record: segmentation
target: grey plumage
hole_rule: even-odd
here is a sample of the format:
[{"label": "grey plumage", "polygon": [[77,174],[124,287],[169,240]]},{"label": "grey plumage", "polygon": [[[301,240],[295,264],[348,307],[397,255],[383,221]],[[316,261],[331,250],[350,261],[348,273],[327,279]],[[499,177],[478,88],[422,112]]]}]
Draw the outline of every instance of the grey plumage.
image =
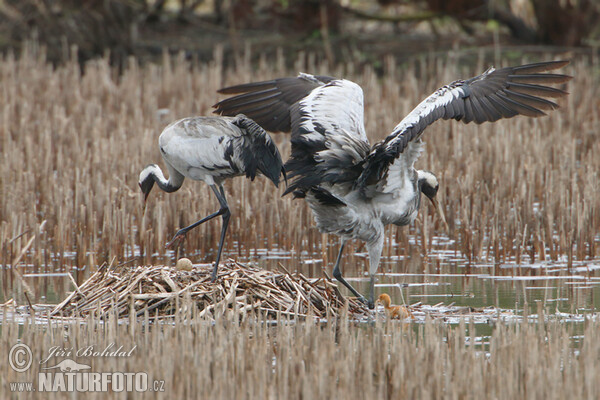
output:
[{"label": "grey plumage", "polygon": [[204,181],[211,187],[220,205],[219,210],[195,223],[178,231],[174,237],[167,245],[174,243],[178,239],[183,239],[189,230],[217,216],[222,216],[223,224],[215,265],[212,277],[214,282],[216,276],[230,213],[222,184],[226,179],[242,175],[254,180],[258,173],[265,175],[275,186],[279,185],[281,173],[285,174],[280,155],[277,148],[268,134],[258,124],[241,114],[234,117],[199,117],[185,118],[174,122],[165,128],[159,138],[159,147],[164,161],[169,171],[168,181],[158,166],[152,163],[143,169],[139,177],[139,185],[146,200],[155,182],[163,191],[174,192],[180,188],[185,178]]},{"label": "grey plumage", "polygon": [[467,123],[474,122],[478,124],[489,121],[494,122],[502,118],[511,118],[517,115],[537,117],[546,115],[543,110],[552,110],[559,108],[557,104],[542,97],[558,98],[564,96],[568,93],[561,89],[539,85],[541,84],[564,83],[571,79],[570,76],[559,74],[539,74],[542,72],[556,69],[567,65],[569,61],[552,61],[498,69],[491,68],[479,76],[466,80],[458,80],[439,89],[426,99],[398,125],[394,129],[383,141],[375,144],[365,162],[364,169],[357,182],[358,186],[363,187],[383,179],[390,165],[406,148],[411,142],[418,140],[427,126],[439,119],[454,119]]},{"label": "grey plumage", "polygon": [[315,76],[301,73],[298,77],[282,78],[274,80],[246,84],[220,89],[219,93],[231,95],[238,94],[237,96],[226,99],[216,104],[216,113],[227,115],[235,115],[242,112],[256,122],[265,129],[272,132],[288,132],[292,126],[288,108],[304,97],[314,88],[335,79],[327,76]]},{"label": "grey plumage", "polygon": [[240,112],[249,113],[267,130],[291,132],[292,154],[285,167],[291,182],[286,192],[305,199],[311,208],[320,231],[337,234],[341,237],[341,248],[334,270],[334,275],[357,296],[361,295],[343,279],[340,268],[340,257],[346,240],[357,239],[366,241],[370,263],[370,303],[374,296],[374,278],[383,245],[383,227],[388,224],[405,225],[415,220],[420,204],[420,193],[424,194],[437,206],[436,196],[439,185],[435,176],[429,172],[416,170],[413,165],[423,150],[421,136],[426,127],[439,119],[454,119],[462,121],[480,123],[522,115],[533,117],[545,115],[544,110],[553,110],[559,106],[548,98],[557,98],[567,95],[565,90],[544,85],[566,83],[571,77],[561,74],[545,73],[565,66],[569,61],[550,61],[495,70],[491,68],[481,75],[465,80],[458,80],[440,88],[422,102],[401,121],[385,139],[371,146],[364,131],[364,112],[362,88],[347,80],[301,74],[295,78],[284,78],[229,87],[218,91],[224,94],[238,94],[215,104],[215,112],[224,115]]}]

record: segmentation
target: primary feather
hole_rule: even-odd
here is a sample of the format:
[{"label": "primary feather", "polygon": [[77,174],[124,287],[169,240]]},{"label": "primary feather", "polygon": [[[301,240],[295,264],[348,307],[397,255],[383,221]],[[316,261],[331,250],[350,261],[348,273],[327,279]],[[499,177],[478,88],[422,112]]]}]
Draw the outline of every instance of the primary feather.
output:
[{"label": "primary feather", "polygon": [[[267,130],[291,132],[292,154],[285,166],[292,180],[286,192],[306,199],[321,231],[339,235],[343,241],[354,238],[366,241],[369,252],[371,281],[370,301],[373,300],[373,280],[383,245],[383,227],[388,224],[406,225],[414,220],[419,209],[421,191],[434,202],[438,187],[437,180],[433,174],[415,169],[414,164],[423,150],[421,137],[426,127],[439,119],[455,119],[465,123],[474,122],[478,124],[521,115],[536,117],[545,115],[545,111],[556,109],[558,105],[547,98],[559,98],[568,94],[565,90],[545,85],[566,83],[571,76],[546,72],[566,66],[569,61],[550,61],[498,69],[491,68],[474,78],[455,81],[440,88],[426,98],[403,119],[384,140],[370,146],[364,127],[363,89],[349,80],[303,74],[295,78],[290,77],[234,86],[219,91],[224,94],[238,94],[214,104],[216,114],[229,115],[240,112],[248,114]],[[353,293],[358,294],[341,276],[338,257],[334,273]]]}]

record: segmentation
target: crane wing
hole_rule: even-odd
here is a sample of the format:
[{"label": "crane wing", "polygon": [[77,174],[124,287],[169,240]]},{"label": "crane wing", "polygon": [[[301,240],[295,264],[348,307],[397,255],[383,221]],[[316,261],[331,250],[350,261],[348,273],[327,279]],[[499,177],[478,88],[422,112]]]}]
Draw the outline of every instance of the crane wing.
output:
[{"label": "crane wing", "polygon": [[275,132],[290,132],[291,128],[290,108],[297,102],[307,96],[312,90],[335,79],[327,76],[316,76],[301,73],[298,77],[287,77],[266,81],[243,84],[220,89],[217,93],[235,95],[219,102],[214,105],[215,113],[227,116],[234,116],[241,113],[252,119],[268,131]]},{"label": "crane wing", "polygon": [[302,73],[297,77],[290,77],[235,86],[218,90],[221,94],[236,94],[215,104],[215,112],[224,115],[232,115],[243,113],[254,120],[266,130],[273,131],[292,132],[292,154],[285,167],[289,177],[294,178],[286,193],[296,190],[316,186],[323,182],[338,183],[349,182],[353,185],[362,171],[362,164],[370,149],[364,128],[364,102],[362,89],[355,82],[324,76],[316,76]]},{"label": "crane wing", "polygon": [[458,80],[440,88],[422,102],[404,118],[384,140],[374,145],[365,162],[363,171],[356,185],[364,190],[365,186],[376,184],[379,191],[388,192],[395,190],[394,176],[403,169],[411,168],[420,153],[421,144],[419,139],[426,127],[439,119],[454,119],[468,123],[473,121],[478,124],[488,121],[493,122],[503,118],[509,118],[519,115],[537,117],[545,115],[544,110],[552,110],[558,108],[557,104],[545,98],[556,98],[568,95],[566,91],[544,85],[556,83],[564,83],[573,78],[564,74],[542,73],[566,66],[570,61],[551,61],[498,69],[491,68],[482,74],[467,80]]},{"label": "crane wing", "polygon": [[311,91],[310,94],[292,106],[291,110],[292,144],[292,154],[285,167],[289,175],[293,180],[285,193],[299,189],[301,191],[326,183],[341,185],[346,184],[353,186],[362,171],[362,164],[370,149],[364,126],[364,116],[363,93],[360,86],[348,80],[341,79],[332,81]]}]

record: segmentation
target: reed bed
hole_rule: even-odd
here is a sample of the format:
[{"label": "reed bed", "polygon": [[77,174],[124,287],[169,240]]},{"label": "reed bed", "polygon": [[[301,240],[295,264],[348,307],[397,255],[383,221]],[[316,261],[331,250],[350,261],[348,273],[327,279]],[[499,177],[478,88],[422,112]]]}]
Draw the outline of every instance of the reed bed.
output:
[{"label": "reed bed", "polygon": [[252,266],[232,262],[221,265],[217,282],[211,282],[212,267],[208,265],[198,266],[187,271],[176,267],[154,266],[125,267],[114,270],[102,267],[53,310],[51,315],[72,316],[86,316],[93,314],[99,318],[113,313],[118,318],[142,315],[149,312],[155,315],[173,315],[181,299],[190,298],[200,312],[200,317],[215,315],[230,310],[243,318],[250,313],[261,313],[272,318],[281,315],[303,318],[309,316],[319,318],[337,318],[341,312],[349,312],[355,319],[370,315],[367,306],[353,298],[345,299],[330,278],[309,279],[301,274],[276,273]]},{"label": "reed bed", "polygon": [[[370,311],[365,304],[352,297],[344,297],[340,292],[337,285],[326,273],[323,278],[309,279],[300,273],[274,272],[258,267],[231,261],[221,265],[217,281],[210,282],[212,266],[208,264],[191,265],[186,269],[166,266],[144,266],[115,268],[105,267],[99,269],[56,306],[32,305],[33,314],[41,318],[85,318],[92,315],[96,318],[105,318],[109,315],[122,319],[141,317],[147,313],[156,317],[166,318],[174,316],[181,308],[185,301],[192,301],[200,318],[214,318],[227,312],[237,315],[242,319],[258,314],[272,321],[284,316],[291,320],[302,321],[308,318],[320,321],[347,316],[357,321],[371,321],[383,311],[380,306],[376,311]],[[418,302],[404,308],[405,321],[424,321],[428,318],[455,323],[464,318],[481,323],[496,322],[501,319],[519,321],[521,317],[508,310],[502,310],[496,307],[476,308],[440,303],[429,305]],[[4,304],[6,310],[23,315],[31,312],[29,307],[20,306],[12,299]],[[585,316],[565,314],[562,318],[582,318]],[[589,312],[586,316],[596,318],[595,314]]]},{"label": "reed bed", "polygon": [[[379,319],[372,324],[357,326],[346,317],[335,319],[324,325],[311,323],[291,324],[282,319],[277,325],[266,324],[259,318],[242,321],[227,313],[215,320],[188,317],[189,313],[179,310],[173,323],[161,323],[149,316],[129,324],[121,324],[111,315],[101,319],[89,317],[85,323],[50,320],[45,324],[17,323],[4,313],[0,341],[1,352],[5,355],[18,340],[32,348],[33,365],[28,371],[19,374],[7,366],[0,376],[0,389],[7,397],[11,395],[10,382],[37,382],[37,375],[43,367],[55,365],[64,357],[52,357],[44,364],[38,363],[49,356],[49,350],[54,346],[74,351],[92,345],[99,351],[112,344],[126,351],[134,350],[129,357],[77,357],[76,362],[91,366],[91,372],[146,372],[151,380],[164,380],[164,392],[144,393],[149,398],[264,399],[268,398],[449,399],[591,399],[600,397],[600,373],[597,361],[600,357],[600,322],[591,320],[585,325],[582,337],[573,335],[572,326],[555,322],[511,324],[499,323],[488,337],[475,337],[472,325],[463,322],[452,328],[428,319],[415,330],[402,323],[386,323]],[[85,398],[131,398],[132,393],[85,393]],[[43,397],[50,399],[77,397],[75,393],[48,392]],[[13,398],[39,398],[31,393],[12,393]]]},{"label": "reed bed", "polygon": [[[361,84],[365,93],[366,129],[372,143],[386,136],[398,121],[436,87],[458,78],[480,73],[489,65],[483,59],[453,52],[443,57],[423,55],[404,65],[395,65],[393,58],[384,59],[382,76],[368,66],[348,65],[329,67],[302,53],[291,71],[280,58],[251,65],[248,57],[238,59],[234,68],[224,69],[220,50],[216,48],[213,60],[192,60],[165,54],[162,63],[141,65],[133,58],[120,70],[110,67],[107,58],[90,61],[81,70],[74,49],[66,63],[55,67],[46,62],[44,49],[32,44],[17,57],[8,53],[0,61],[0,193],[0,263],[32,273],[69,272],[80,285],[99,264],[127,262],[136,256],[136,265],[169,264],[172,256],[163,246],[177,230],[218,208],[206,185],[189,181],[174,195],[154,190],[145,209],[136,183],[140,169],[150,162],[162,163],[157,144],[158,135],[169,122],[185,116],[211,114],[211,106],[220,99],[215,90],[225,85],[295,74],[300,71],[343,76]],[[524,263],[545,260],[591,260],[599,258],[600,198],[600,139],[600,99],[598,58],[577,56],[564,72],[576,77],[567,87],[571,94],[550,116],[538,119],[519,118],[479,126],[439,121],[426,131],[427,150],[417,166],[435,172],[441,180],[440,196],[450,227],[450,249],[466,257],[468,262]],[[321,276],[321,269],[299,263],[303,258],[319,258],[327,265],[335,260],[338,238],[320,234],[314,227],[310,211],[302,201],[295,201],[261,182],[238,178],[225,185],[232,213],[224,254],[237,258],[253,258],[257,249],[286,252],[291,258],[286,267],[312,277]],[[409,255],[389,269],[395,272],[421,271],[424,265],[414,261],[430,252],[434,238],[446,235],[431,209],[424,205],[417,222],[409,228],[389,227],[383,257]],[[213,261],[221,223],[203,224],[187,236],[185,252],[195,262]],[[353,256],[361,244],[351,244],[344,259],[346,274],[357,275],[365,270],[364,259]],[[35,293],[45,293],[49,288],[61,293],[65,284],[51,279],[31,282]],[[2,281],[7,298],[14,287],[15,268],[4,268]],[[285,158],[290,153],[288,136],[281,134],[274,137]],[[536,61],[538,57],[501,61],[501,65]],[[570,58],[548,54],[538,59]],[[47,221],[42,232],[36,233],[41,221]],[[20,263],[13,263],[26,248]]]}]

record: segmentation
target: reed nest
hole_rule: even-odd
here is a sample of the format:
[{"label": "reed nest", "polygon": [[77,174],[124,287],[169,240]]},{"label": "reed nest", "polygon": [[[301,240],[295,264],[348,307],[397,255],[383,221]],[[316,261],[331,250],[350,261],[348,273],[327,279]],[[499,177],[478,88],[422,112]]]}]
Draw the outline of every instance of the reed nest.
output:
[{"label": "reed nest", "polygon": [[100,317],[111,313],[119,318],[142,315],[148,311],[152,315],[167,316],[174,315],[181,299],[190,298],[196,306],[199,316],[213,318],[229,309],[242,315],[255,312],[263,312],[268,318],[283,315],[302,317],[312,316],[319,318],[335,317],[346,311],[353,317],[363,317],[369,314],[368,308],[357,299],[344,297],[330,278],[309,279],[299,273],[275,272],[232,261],[220,265],[218,278],[214,283],[210,281],[212,268],[209,264],[197,265],[187,270],[162,265],[126,267],[111,269],[107,267],[99,269],[52,311],[51,315],[76,316],[87,316],[93,313]]},{"label": "reed nest", "polygon": [[[191,302],[196,305],[197,316],[214,319],[228,311],[244,317],[249,314],[258,312],[271,319],[286,317],[301,318],[312,317],[320,319],[337,318],[344,315],[357,320],[372,319],[376,314],[355,298],[342,296],[336,283],[326,274],[321,278],[311,280],[300,273],[290,273],[280,263],[281,272],[266,270],[231,260],[220,265],[218,279],[214,283],[210,281],[212,269],[211,264],[198,264],[185,269],[179,267],[180,263],[173,267],[164,265],[119,267],[112,269],[108,267],[100,268],[85,282],[51,310],[50,316],[75,317],[87,317],[91,315],[102,317],[110,315],[120,318],[138,317],[148,313],[152,316],[171,317]],[[408,306],[402,306],[405,321],[423,321],[428,318],[449,322],[457,322],[461,319],[485,322],[518,318],[511,312],[494,307],[476,308],[440,303],[430,305],[419,302]],[[383,308],[379,307],[380,314],[386,315]]]}]

